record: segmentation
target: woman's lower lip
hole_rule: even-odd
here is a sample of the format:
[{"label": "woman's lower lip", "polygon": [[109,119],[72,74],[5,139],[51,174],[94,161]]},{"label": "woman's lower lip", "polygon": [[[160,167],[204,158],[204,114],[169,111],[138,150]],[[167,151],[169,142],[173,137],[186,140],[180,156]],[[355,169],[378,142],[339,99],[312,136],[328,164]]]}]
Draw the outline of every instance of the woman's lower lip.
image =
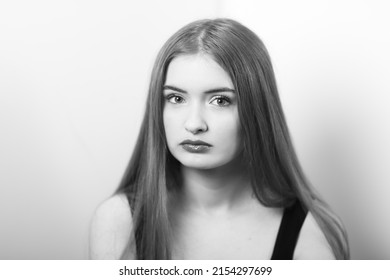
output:
[{"label": "woman's lower lip", "polygon": [[186,144],[182,144],[183,149],[189,152],[194,153],[203,153],[207,152],[210,148],[210,146],[204,145],[200,145]]}]

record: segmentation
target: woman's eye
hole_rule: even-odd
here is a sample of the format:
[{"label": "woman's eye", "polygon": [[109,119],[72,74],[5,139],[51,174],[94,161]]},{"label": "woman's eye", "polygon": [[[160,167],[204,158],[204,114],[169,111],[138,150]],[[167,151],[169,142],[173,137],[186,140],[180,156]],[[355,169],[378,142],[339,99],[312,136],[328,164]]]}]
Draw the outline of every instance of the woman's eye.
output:
[{"label": "woman's eye", "polygon": [[172,94],[170,95],[169,95],[165,98],[169,101],[168,102],[175,104],[179,104],[184,102],[184,99],[180,96]]},{"label": "woman's eye", "polygon": [[227,106],[231,104],[231,102],[229,98],[225,96],[216,96],[218,97],[214,97],[210,103],[211,104],[213,104],[219,106]]}]

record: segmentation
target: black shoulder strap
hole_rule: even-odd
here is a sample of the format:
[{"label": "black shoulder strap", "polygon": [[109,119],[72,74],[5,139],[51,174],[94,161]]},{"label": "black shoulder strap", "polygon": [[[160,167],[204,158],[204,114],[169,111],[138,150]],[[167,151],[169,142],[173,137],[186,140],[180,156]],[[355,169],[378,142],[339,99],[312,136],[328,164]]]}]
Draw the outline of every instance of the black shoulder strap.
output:
[{"label": "black shoulder strap", "polygon": [[285,208],[281,223],[279,229],[273,252],[271,260],[292,260],[295,248],[300,231],[306,216],[307,212],[302,206],[298,199],[291,207]]}]

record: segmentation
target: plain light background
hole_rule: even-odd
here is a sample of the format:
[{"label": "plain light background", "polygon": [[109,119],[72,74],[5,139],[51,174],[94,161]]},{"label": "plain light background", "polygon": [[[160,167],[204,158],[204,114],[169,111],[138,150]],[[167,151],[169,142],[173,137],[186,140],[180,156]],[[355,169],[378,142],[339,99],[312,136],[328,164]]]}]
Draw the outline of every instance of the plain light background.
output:
[{"label": "plain light background", "polygon": [[390,259],[390,124],[390,85],[388,78],[390,71],[390,9],[385,1],[245,1],[239,0],[215,1],[28,1],[3,1],[0,5],[0,259],[88,259],[88,234],[90,219],[95,207],[116,189],[132,152],[145,107],[146,93],[153,62],[160,47],[177,29],[194,20],[204,18],[229,17],[239,21],[257,33],[269,50],[274,65],[282,102],[295,147],[307,176],[343,220],[349,234],[352,259]]}]

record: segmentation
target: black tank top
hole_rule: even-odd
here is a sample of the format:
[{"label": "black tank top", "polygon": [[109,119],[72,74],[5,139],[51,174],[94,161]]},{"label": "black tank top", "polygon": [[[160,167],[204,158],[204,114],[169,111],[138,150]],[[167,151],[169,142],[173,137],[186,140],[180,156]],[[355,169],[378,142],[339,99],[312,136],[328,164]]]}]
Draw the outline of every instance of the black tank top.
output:
[{"label": "black tank top", "polygon": [[304,209],[298,199],[291,207],[285,208],[284,212],[277,236],[271,260],[292,260],[295,248],[301,228],[307,214],[307,210]]}]

